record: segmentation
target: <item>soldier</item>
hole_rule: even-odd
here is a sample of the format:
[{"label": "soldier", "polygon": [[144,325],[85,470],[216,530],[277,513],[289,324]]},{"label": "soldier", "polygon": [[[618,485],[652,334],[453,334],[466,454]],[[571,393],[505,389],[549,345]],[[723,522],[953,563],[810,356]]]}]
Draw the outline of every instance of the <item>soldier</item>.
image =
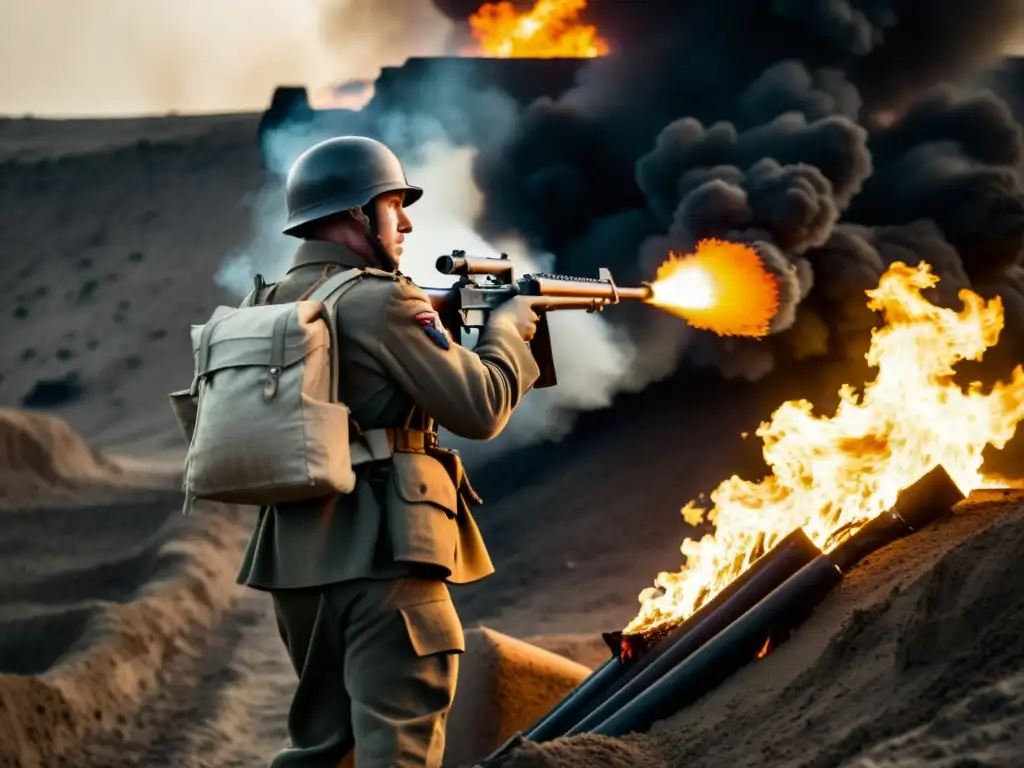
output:
[{"label": "soldier", "polygon": [[497,435],[540,373],[525,341],[533,337],[539,317],[525,300],[512,300],[493,313],[472,352],[452,341],[423,291],[397,270],[405,235],[413,230],[405,209],[421,197],[422,190],[408,183],[400,161],[385,145],[364,137],[341,137],[322,142],[300,156],[289,173],[286,192],[289,217],[285,233],[303,239],[284,278],[263,291],[261,302],[283,303],[303,298],[337,269],[364,269],[336,306],[340,366],[339,399],[351,409],[354,434],[376,435],[380,460],[356,467],[357,485],[350,495],[262,508],[239,573],[239,583],[271,593],[280,633],[299,679],[287,720],[292,746],[278,754],[271,765],[333,768],[353,756],[358,767],[440,766],[444,750],[446,718],[453,699],[464,636],[446,584],[474,582],[494,570],[469,506],[480,501],[466,479],[457,455],[437,447],[437,425],[468,438],[487,439]]}]

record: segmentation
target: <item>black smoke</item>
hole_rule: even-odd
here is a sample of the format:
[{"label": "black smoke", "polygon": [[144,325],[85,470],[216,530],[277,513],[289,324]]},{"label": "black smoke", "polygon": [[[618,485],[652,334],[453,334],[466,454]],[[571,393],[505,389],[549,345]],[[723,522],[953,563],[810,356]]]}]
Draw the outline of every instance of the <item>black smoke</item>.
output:
[{"label": "black smoke", "polygon": [[[942,278],[933,300],[958,307],[957,290],[968,286],[987,297],[1002,296],[1008,323],[995,358],[1006,364],[1024,360],[1024,288],[1020,256],[1024,233],[1024,187],[1021,182],[1022,132],[1010,110],[994,92],[960,88],[967,79],[995,63],[1024,20],[1024,2],[1017,0],[734,0],[627,3],[591,0],[586,14],[613,43],[615,53],[585,66],[576,87],[557,100],[539,100],[522,112],[507,142],[480,152],[474,174],[487,200],[479,225],[488,236],[518,233],[534,248],[556,254],[561,270],[590,273],[598,266],[611,266],[625,279],[649,279],[669,248],[687,248],[703,237],[733,237],[756,241],[782,287],[783,308],[766,343],[687,338],[690,358],[713,363],[730,374],[757,378],[785,361],[811,358],[860,359],[877,319],[867,310],[865,293],[893,261],[928,261]],[[477,6],[469,0],[436,0],[437,5],[457,19]]]}]

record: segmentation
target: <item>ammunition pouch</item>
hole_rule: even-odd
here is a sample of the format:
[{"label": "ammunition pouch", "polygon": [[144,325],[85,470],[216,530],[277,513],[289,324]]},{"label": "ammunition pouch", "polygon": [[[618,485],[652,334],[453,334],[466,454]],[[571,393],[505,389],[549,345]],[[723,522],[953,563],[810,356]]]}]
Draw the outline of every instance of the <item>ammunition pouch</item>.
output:
[{"label": "ammunition pouch", "polygon": [[385,497],[385,512],[394,561],[437,566],[451,573],[454,569],[459,538],[459,515],[468,511],[471,504],[481,504],[482,500],[469,483],[458,452],[439,448],[436,432],[406,429],[375,430],[383,435],[376,438],[369,431],[365,436],[367,445],[380,441],[380,448],[388,447],[391,455]]}]

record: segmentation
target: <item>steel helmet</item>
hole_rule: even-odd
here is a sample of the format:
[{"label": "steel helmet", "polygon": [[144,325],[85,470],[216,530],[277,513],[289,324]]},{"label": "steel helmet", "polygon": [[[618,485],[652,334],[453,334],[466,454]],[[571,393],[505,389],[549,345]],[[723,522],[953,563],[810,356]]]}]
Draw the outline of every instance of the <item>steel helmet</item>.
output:
[{"label": "steel helmet", "polygon": [[286,181],[286,195],[288,219],[283,233],[292,234],[303,225],[354,207],[363,207],[379,194],[400,190],[406,191],[405,206],[411,205],[422,196],[422,189],[408,184],[403,166],[392,150],[382,143],[371,138],[355,136],[343,136],[329,139],[318,143],[301,154],[292,165]]}]

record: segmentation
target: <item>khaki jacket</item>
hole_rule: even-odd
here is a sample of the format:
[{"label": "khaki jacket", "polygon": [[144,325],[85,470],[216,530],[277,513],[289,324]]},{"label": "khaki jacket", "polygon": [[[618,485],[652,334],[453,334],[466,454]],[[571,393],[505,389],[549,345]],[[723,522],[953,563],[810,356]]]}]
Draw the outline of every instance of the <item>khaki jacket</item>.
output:
[{"label": "khaki jacket", "polygon": [[[238,575],[238,582],[261,590],[312,587],[359,578],[392,578],[412,574],[434,575],[454,583],[472,582],[493,573],[493,566],[469,506],[480,502],[464,477],[457,455],[424,444],[422,432],[403,432],[404,427],[433,431],[433,422],[463,437],[488,440],[502,430],[514,409],[540,376],[527,345],[512,325],[494,321],[482,332],[474,351],[453,343],[431,322],[433,310],[425,293],[408,278],[397,273],[367,268],[337,303],[340,400],[351,409],[353,420],[363,430],[387,429],[400,444],[391,460],[357,467],[357,486],[351,494],[310,502],[290,503],[262,509]],[[327,242],[305,242],[300,246],[287,273],[264,299],[278,304],[299,299],[323,277],[339,269],[366,266],[362,258],[345,247]]]}]

